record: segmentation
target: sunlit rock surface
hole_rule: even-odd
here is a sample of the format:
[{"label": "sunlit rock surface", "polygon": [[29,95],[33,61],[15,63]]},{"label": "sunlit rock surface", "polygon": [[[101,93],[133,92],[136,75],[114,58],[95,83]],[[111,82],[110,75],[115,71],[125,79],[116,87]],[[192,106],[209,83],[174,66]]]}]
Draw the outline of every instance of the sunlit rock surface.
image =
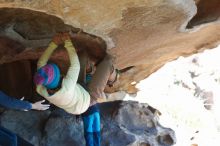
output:
[{"label": "sunlit rock surface", "polygon": [[[199,52],[203,50],[212,48],[219,44],[220,36],[219,10],[220,4],[220,0],[123,0],[119,1],[113,0],[92,0],[88,1],[84,0],[18,0],[0,0],[0,89],[5,91],[10,95],[18,97],[25,95],[28,100],[33,101],[40,97],[36,95],[32,80],[33,75],[36,69],[36,62],[39,57],[55,33],[59,32],[71,30],[78,35],[72,39],[76,48],[80,50],[87,49],[93,57],[100,59],[104,56],[106,50],[115,57],[114,65],[122,71],[120,81],[117,85],[110,89],[105,90],[111,92],[122,90],[131,93],[137,92],[135,85],[140,81],[144,79],[157,70],[167,62],[175,59],[181,56],[187,56]],[[142,109],[139,105],[131,103],[123,103],[119,113],[115,113],[112,120],[110,115],[103,120],[103,145],[139,145],[143,146],[160,145],[171,145],[175,143],[175,139],[171,130],[162,128],[158,131],[158,123],[145,118],[152,114],[146,115],[140,112]],[[65,142],[78,145],[79,140],[83,139],[82,133],[78,134],[82,127],[82,122],[75,124],[75,117],[58,112],[54,110],[42,113],[34,112],[23,112],[7,111],[3,113],[2,121],[3,125],[18,133],[26,139],[37,145],[49,145],[49,140],[53,145],[60,144],[55,139],[51,139],[50,135],[57,136]],[[68,66],[68,58],[66,52],[61,48],[50,59],[58,64],[64,74]],[[137,122],[132,123],[132,127],[125,119],[138,115]],[[152,102],[156,108],[161,101]],[[133,106],[137,113],[133,113],[130,106]],[[185,84],[180,85],[192,86],[188,82]],[[152,124],[141,123],[145,120]],[[54,131],[53,127],[58,128],[58,132]],[[141,98],[145,98],[146,94],[143,94]],[[116,124],[109,124],[113,120]],[[117,140],[117,138],[124,139],[124,141]],[[136,124],[135,130],[131,128]],[[65,129],[65,136],[63,133],[62,129]],[[156,93],[158,90],[150,90]],[[25,120],[25,118],[31,118],[31,120]],[[168,78],[162,78],[159,82],[163,80]],[[151,137],[147,134],[149,130]],[[149,128],[153,125],[153,129]]]},{"label": "sunlit rock surface", "polygon": [[[83,0],[79,1],[71,0],[43,0],[45,1],[33,0],[24,1],[22,0],[0,0],[0,32],[1,36],[6,36],[19,42],[24,46],[19,53],[15,51],[3,52],[0,51],[0,64],[16,60],[27,58],[32,60],[38,58],[41,53],[37,48],[44,48],[48,43],[56,32],[64,31],[72,29],[76,32],[82,31],[95,36],[90,36],[83,34],[76,42],[79,48],[91,47],[92,48],[107,48],[107,52],[115,56],[115,64],[117,68],[124,71],[121,76],[121,82],[110,91],[121,90],[125,90],[130,93],[136,92],[135,86],[130,84],[134,81],[137,83],[158,69],[168,61],[175,59],[181,55],[186,56],[202,50],[210,48],[216,45],[219,41],[220,37],[219,12],[218,8],[220,4],[219,0],[211,0],[207,2],[203,0],[136,0],[107,1],[97,0],[87,1]],[[54,58],[60,57],[65,60],[68,58],[63,54]],[[13,57],[6,54],[14,53]],[[200,27],[201,24],[208,24]],[[93,37],[98,37],[98,40]],[[12,50],[16,48],[11,47]]]}]

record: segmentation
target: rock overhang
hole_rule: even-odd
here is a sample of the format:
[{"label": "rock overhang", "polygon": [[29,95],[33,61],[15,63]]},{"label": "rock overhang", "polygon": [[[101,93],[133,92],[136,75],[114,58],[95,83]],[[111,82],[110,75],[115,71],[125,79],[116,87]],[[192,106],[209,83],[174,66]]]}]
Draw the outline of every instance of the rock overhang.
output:
[{"label": "rock overhang", "polygon": [[[33,16],[38,14],[42,14],[41,19],[46,18],[47,24],[39,23],[38,27],[32,30],[39,34],[32,36],[33,32],[21,32],[21,26],[33,26],[30,20],[17,21],[13,27],[15,31],[26,36],[22,40],[16,39],[29,47],[38,48],[38,44],[45,45],[50,41],[51,37],[55,32],[64,30],[75,27],[75,31],[82,30],[89,36],[89,40],[93,40],[95,36],[106,43],[107,52],[115,56],[115,64],[117,68],[124,71],[121,75],[121,82],[112,89],[108,90],[111,92],[118,90],[124,90],[130,93],[138,92],[134,84],[130,84],[135,81],[137,83],[158,69],[167,62],[175,59],[180,56],[186,56],[210,48],[219,43],[220,37],[220,27],[218,20],[219,12],[215,11],[207,15],[201,15],[196,20],[192,19],[196,14],[200,14],[199,10],[203,10],[201,6],[205,5],[203,0],[194,1],[192,0],[148,0],[144,1],[138,0],[106,1],[69,1],[65,0],[45,1],[24,1],[16,0],[8,2],[3,0],[0,6],[0,11],[6,9],[18,11],[13,14],[13,18],[25,11],[28,12],[23,14],[23,19],[27,16]],[[23,56],[28,56],[28,59],[37,59],[41,53],[35,50],[28,52],[26,48],[24,52],[19,53],[19,59],[24,59]],[[196,30],[192,27],[200,22],[207,22],[205,18],[210,17],[215,15],[215,22],[206,25]],[[1,31],[4,35],[4,29],[9,27],[3,27],[2,23],[10,20],[6,19],[1,22]],[[220,2],[212,0],[213,6],[218,6]],[[44,32],[40,27],[46,28],[52,32],[50,33]],[[191,29],[186,28],[191,19]],[[8,58],[8,62],[12,61],[16,57]],[[0,18],[2,21],[5,13],[4,10],[1,14],[3,17]],[[53,23],[57,20],[54,26],[57,29],[52,29]],[[8,37],[13,39],[13,35],[9,33]],[[51,16],[51,20],[44,16]],[[53,57],[55,58],[62,57],[62,55]],[[208,8],[211,8],[210,3]],[[0,61],[3,62],[1,57]]]}]

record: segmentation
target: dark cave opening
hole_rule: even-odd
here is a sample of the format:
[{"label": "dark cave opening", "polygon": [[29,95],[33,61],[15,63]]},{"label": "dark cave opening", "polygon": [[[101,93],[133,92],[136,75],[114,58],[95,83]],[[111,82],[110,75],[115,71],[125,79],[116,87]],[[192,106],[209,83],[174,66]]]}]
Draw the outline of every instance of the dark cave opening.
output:
[{"label": "dark cave opening", "polygon": [[218,0],[208,0],[210,1],[204,0],[200,0],[197,4],[197,13],[188,24],[187,27],[188,28],[193,28],[195,26],[200,25],[206,23],[212,22],[217,20],[220,16],[220,1]]}]

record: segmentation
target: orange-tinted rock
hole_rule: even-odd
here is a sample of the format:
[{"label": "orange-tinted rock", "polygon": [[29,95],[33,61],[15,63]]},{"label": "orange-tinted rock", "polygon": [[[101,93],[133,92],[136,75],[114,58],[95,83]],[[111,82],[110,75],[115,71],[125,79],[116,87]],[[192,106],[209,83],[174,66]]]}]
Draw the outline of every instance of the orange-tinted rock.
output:
[{"label": "orange-tinted rock", "polygon": [[[1,25],[0,30],[0,34],[9,37],[18,41],[25,46],[29,48],[13,57],[8,56],[4,56],[4,59],[0,58],[0,63],[4,63],[22,59],[37,59],[42,52],[42,49],[48,44],[55,32],[65,31],[71,29],[75,32],[83,31],[84,32],[75,43],[77,48],[91,48],[93,56],[100,57],[107,46],[107,52],[115,56],[115,66],[121,70],[132,67],[121,74],[121,82],[112,89],[108,89],[110,93],[116,90],[125,90],[130,93],[138,91],[131,82],[138,82],[157,70],[167,62],[175,59],[181,56],[186,56],[212,47],[218,44],[220,37],[220,27],[219,23],[211,23],[200,28],[186,29],[187,24],[190,22],[191,26],[206,22],[206,20],[216,21],[219,15],[219,11],[213,9],[219,6],[218,0],[212,0],[207,3],[205,0],[149,0],[145,1],[135,0],[107,1],[98,0],[96,1],[77,1],[73,2],[68,0],[55,0],[51,1],[47,0],[42,1],[36,0],[23,1],[19,0],[7,1],[9,0],[1,0],[0,9],[0,20]],[[62,52],[51,57],[55,60],[61,60],[67,63],[68,58]],[[97,48],[102,48],[100,53]]]}]

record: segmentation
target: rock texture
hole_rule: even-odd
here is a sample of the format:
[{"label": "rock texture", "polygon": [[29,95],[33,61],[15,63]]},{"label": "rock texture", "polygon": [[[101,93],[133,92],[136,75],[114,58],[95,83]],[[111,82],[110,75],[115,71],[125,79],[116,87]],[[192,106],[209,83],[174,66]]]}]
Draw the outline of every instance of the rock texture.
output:
[{"label": "rock texture", "polygon": [[[119,90],[123,90],[129,93],[134,93],[138,91],[135,86],[138,82],[157,70],[167,62],[175,59],[181,56],[185,56],[211,48],[219,44],[220,36],[219,10],[220,4],[220,0],[119,0],[92,0],[88,1],[84,0],[77,1],[71,0],[0,0],[0,88],[12,95],[18,97],[22,95],[29,97],[34,96],[32,78],[36,68],[36,61],[50,41],[52,36],[57,32],[73,30],[72,31],[78,35],[72,39],[75,46],[79,51],[85,49],[90,52],[90,56],[99,60],[105,55],[106,51],[115,57],[115,66],[120,69],[122,73],[119,84],[110,89],[106,89],[107,92],[113,92]],[[102,104],[102,127],[103,145],[112,146],[156,146],[173,145],[175,142],[174,131],[163,127],[159,124],[147,105],[127,102],[120,102]],[[83,138],[82,127],[82,122],[76,123],[75,118],[55,108],[55,109],[45,112],[25,112],[7,111],[2,114],[1,121],[4,126],[18,133],[23,137],[36,145],[52,146],[73,144],[79,146]],[[59,64],[64,74],[68,66],[68,58],[66,52],[60,47],[50,59]]]},{"label": "rock texture", "polygon": [[[0,64],[25,58],[36,59],[41,53],[35,48],[42,48],[47,45],[54,33],[61,31],[72,29],[76,32],[85,32],[80,35],[78,41],[75,41],[79,48],[91,47],[93,51],[99,48],[107,48],[107,52],[115,56],[115,64],[119,69],[123,71],[120,84],[108,91],[125,90],[129,93],[133,93],[137,91],[134,84],[129,84],[135,81],[137,83],[155,71],[167,62],[175,59],[179,56],[186,56],[205,49],[211,48],[219,43],[220,38],[219,11],[220,2],[217,0],[211,0],[207,2],[206,0],[139,0],[120,0],[122,1],[110,0],[106,1],[98,0],[87,1],[83,0],[79,1],[71,0],[46,0],[42,1],[36,0],[0,0],[0,32],[1,36],[6,36],[20,42],[26,49],[18,54],[15,52],[13,58],[7,56],[3,51],[0,55]],[[62,53],[59,58],[67,59]],[[203,23],[208,24],[199,27]],[[59,55],[54,58],[58,59]],[[15,49],[12,46],[11,50]]]},{"label": "rock texture", "polygon": [[[171,129],[164,127],[158,123],[157,110],[153,108],[146,104],[139,104],[135,102],[124,102],[116,101],[118,102],[104,103],[100,105],[101,111],[101,117],[102,144],[100,145],[107,146],[170,146],[176,143],[175,134]],[[25,139],[28,140],[36,146],[81,146],[85,144],[83,136],[83,124],[80,118],[77,123],[75,116],[68,114],[62,110],[55,108],[53,110],[44,112],[31,111],[27,112],[11,111],[6,111],[2,114],[1,118],[1,122],[3,126],[17,133]]]}]

